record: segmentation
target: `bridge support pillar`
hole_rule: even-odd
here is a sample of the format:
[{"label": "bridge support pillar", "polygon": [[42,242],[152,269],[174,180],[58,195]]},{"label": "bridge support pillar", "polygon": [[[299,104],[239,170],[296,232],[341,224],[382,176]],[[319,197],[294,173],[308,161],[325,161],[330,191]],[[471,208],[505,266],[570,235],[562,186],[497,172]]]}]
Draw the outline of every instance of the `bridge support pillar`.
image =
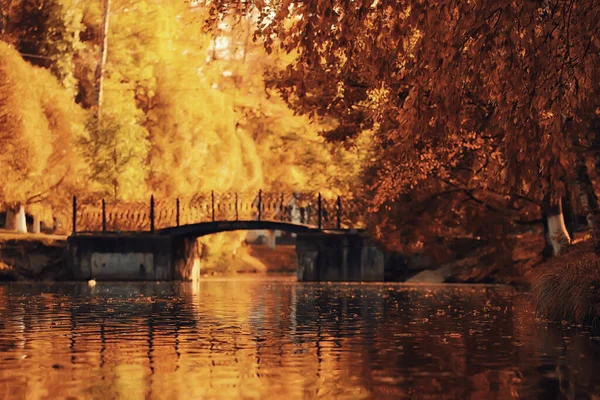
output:
[{"label": "bridge support pillar", "polygon": [[380,282],[384,281],[384,253],[373,245],[367,236],[357,233],[311,233],[299,233],[296,239],[297,271],[297,281],[365,281]]},{"label": "bridge support pillar", "polygon": [[179,237],[173,237],[173,257],[174,279],[181,281],[197,281],[200,277],[200,262],[202,250],[198,241],[197,238]]},{"label": "bridge support pillar", "polygon": [[68,267],[74,280],[138,281],[168,281],[175,280],[186,281],[197,280],[200,275],[200,263],[201,249],[196,238],[177,237],[148,234],[82,234],[68,237]]}]

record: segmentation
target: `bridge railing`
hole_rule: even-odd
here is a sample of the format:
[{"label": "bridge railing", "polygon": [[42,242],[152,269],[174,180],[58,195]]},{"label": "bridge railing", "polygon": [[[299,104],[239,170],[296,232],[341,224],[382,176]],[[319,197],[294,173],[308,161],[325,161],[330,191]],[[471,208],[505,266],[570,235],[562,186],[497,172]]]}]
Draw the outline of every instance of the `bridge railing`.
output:
[{"label": "bridge railing", "polygon": [[354,202],[345,203],[341,197],[328,198],[312,193],[291,193],[263,192],[262,190],[257,193],[223,193],[213,192],[197,194],[191,197],[169,198],[156,198],[152,195],[147,202],[131,202],[104,200],[78,202],[77,198],[73,196],[72,215],[73,233],[85,231],[89,232],[150,231],[190,224],[215,221],[281,221],[314,226],[319,229],[341,229],[354,227],[361,228],[360,214]]}]

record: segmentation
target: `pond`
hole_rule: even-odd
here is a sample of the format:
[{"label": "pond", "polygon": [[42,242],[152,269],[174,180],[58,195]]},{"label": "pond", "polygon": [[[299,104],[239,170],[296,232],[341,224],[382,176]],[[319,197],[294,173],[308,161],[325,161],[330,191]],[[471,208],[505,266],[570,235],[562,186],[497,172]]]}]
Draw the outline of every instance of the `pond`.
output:
[{"label": "pond", "polygon": [[504,286],[457,285],[417,286],[398,284],[324,284],[298,283],[291,277],[254,276],[226,279],[209,279],[196,283],[98,283],[93,288],[84,283],[16,283],[0,285],[0,398],[122,398],[126,399],[317,398],[446,398],[503,399],[510,398],[592,398],[600,393],[600,342],[583,329],[552,325],[536,320],[526,295]]}]

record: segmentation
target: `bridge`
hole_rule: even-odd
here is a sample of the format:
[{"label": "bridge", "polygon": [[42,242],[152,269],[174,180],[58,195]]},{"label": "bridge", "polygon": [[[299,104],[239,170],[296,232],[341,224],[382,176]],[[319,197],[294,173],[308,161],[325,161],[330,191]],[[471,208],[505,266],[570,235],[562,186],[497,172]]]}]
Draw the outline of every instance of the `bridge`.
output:
[{"label": "bridge", "polygon": [[73,196],[72,209],[72,234],[69,238],[69,265],[76,279],[139,280],[199,280],[200,261],[196,238],[206,235],[229,231],[252,230],[284,231],[296,234],[297,278],[304,281],[337,280],[383,280],[383,261],[365,233],[358,203],[353,201],[345,204],[341,196],[325,197],[318,193],[273,193],[260,190],[256,193],[218,193],[213,191],[184,198],[156,199],[153,195],[145,202],[131,202],[79,199]]}]

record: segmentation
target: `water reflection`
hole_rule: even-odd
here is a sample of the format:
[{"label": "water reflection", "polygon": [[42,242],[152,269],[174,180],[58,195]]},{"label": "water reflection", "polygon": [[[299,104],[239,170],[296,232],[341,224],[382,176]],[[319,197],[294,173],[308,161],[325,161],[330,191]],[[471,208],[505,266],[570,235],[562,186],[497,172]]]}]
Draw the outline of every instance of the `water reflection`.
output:
[{"label": "water reflection", "polygon": [[600,358],[598,343],[586,333],[536,322],[526,298],[509,288],[474,286],[407,286],[383,284],[299,284],[288,278],[259,278],[252,279],[210,280],[194,284],[144,283],[98,283],[94,288],[83,284],[13,284],[0,286],[0,398],[249,398],[499,398],[591,398],[600,392],[600,379],[595,375]]}]

